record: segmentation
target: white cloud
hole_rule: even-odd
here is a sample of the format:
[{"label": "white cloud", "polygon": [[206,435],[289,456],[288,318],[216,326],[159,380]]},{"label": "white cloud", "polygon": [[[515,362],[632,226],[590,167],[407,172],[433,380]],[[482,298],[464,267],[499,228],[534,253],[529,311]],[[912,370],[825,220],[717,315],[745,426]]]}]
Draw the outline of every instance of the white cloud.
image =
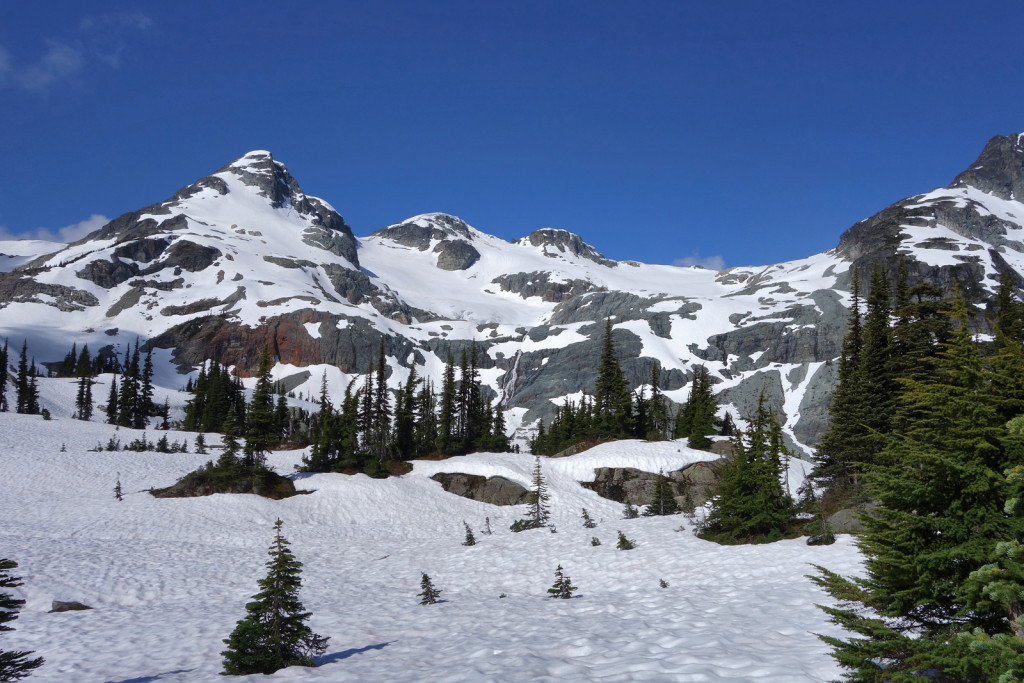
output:
[{"label": "white cloud", "polygon": [[44,53],[33,61],[18,61],[4,46],[0,45],[0,87],[10,86],[33,92],[45,91],[62,83],[73,82],[82,74],[99,65],[105,65],[110,68],[118,68],[120,56],[126,48],[124,38],[149,28],[153,24],[148,16],[138,11],[125,13],[111,14],[83,18],[77,28],[67,33],[60,39],[48,39]]},{"label": "white cloud", "polygon": [[674,260],[672,265],[684,267],[698,266],[716,271],[724,270],[725,266],[724,258],[720,255],[716,255],[705,257],[700,256],[699,251],[695,251],[692,255]]},{"label": "white cloud", "polygon": [[25,239],[58,242],[72,242],[82,238],[106,224],[111,220],[101,214],[92,214],[90,217],[80,222],[65,226],[54,231],[44,227],[18,234],[12,233],[4,225],[0,225],[0,240],[18,240]]}]

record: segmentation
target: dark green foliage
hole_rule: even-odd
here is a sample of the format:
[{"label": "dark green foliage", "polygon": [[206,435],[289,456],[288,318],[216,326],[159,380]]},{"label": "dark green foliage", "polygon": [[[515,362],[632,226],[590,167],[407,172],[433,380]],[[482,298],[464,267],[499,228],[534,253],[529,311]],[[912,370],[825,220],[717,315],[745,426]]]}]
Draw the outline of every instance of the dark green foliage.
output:
[{"label": "dark green foliage", "polygon": [[16,391],[16,412],[24,414],[38,414],[39,410],[38,401],[38,393],[35,381],[34,362],[29,363],[27,353],[27,339],[23,344],[17,368],[15,387]]},{"label": "dark green foliage", "polygon": [[465,539],[462,545],[465,546],[474,546],[476,543],[475,537],[471,528],[464,520],[465,535]]},{"label": "dark green foliage", "polygon": [[541,464],[540,455],[535,456],[535,463],[533,473],[533,488],[530,493],[528,502],[529,508],[528,520],[532,523],[532,528],[538,528],[543,526],[547,523],[549,516],[549,512],[547,502],[549,499],[546,482],[544,479]]},{"label": "dark green foliage", "polygon": [[[189,389],[193,395],[187,404],[182,428],[189,431],[218,432],[222,429],[226,415],[239,415],[244,424],[244,394],[240,383],[236,377],[232,377],[227,368],[212,360],[208,367],[203,365],[195,382]],[[236,422],[236,433],[240,433],[245,426]]]},{"label": "dark green foliage", "polygon": [[616,546],[618,550],[630,550],[635,548],[635,543],[631,540],[626,537],[622,531],[618,531],[618,540]]},{"label": "dark green foliage", "polygon": [[569,577],[563,574],[563,569],[560,564],[556,570],[555,574],[556,580],[552,586],[547,592],[551,598],[566,599],[570,599],[577,587],[573,586]]},{"label": "dark green foliage", "polygon": [[781,439],[781,430],[776,417],[767,406],[763,391],[754,415],[748,418],[749,428],[746,432],[740,432],[733,440],[734,457],[725,465],[709,514],[697,533],[702,538],[723,543],[776,541],[787,533],[794,516],[793,501],[782,485],[783,460],[787,455]]},{"label": "dark green foliage", "polygon": [[419,605],[432,605],[438,602],[442,591],[433,585],[431,579],[426,573],[422,573],[421,584],[421,592],[418,594],[421,599]]},{"label": "dark green foliage", "polygon": [[591,540],[591,545],[595,547],[601,545],[601,541],[598,537],[594,536]]},{"label": "dark green foliage", "polygon": [[78,381],[78,387],[76,395],[76,408],[74,418],[87,421],[91,419],[93,409],[92,386],[95,382],[87,375],[81,375]]},{"label": "dark green foliage", "polygon": [[670,584],[665,580],[663,579],[659,579],[659,587],[662,588],[668,588]]},{"label": "dark green foliage", "polygon": [[207,453],[205,439],[205,435],[201,433],[196,436],[195,443],[195,452],[198,454],[204,455]]},{"label": "dark green foliage", "polygon": [[910,680],[925,670],[944,680],[995,681],[998,674],[1017,665],[1019,600],[1014,541],[1024,537],[1024,525],[1012,502],[1018,492],[1014,469],[1024,458],[1024,437],[1005,423],[1003,387],[1013,383],[1005,375],[1014,363],[995,362],[1001,353],[985,358],[967,328],[968,312],[962,297],[955,292],[952,314],[954,330],[935,358],[933,375],[923,379],[903,379],[904,390],[898,400],[899,434],[888,438],[876,464],[868,473],[869,494],[880,503],[865,519],[866,530],[858,542],[866,558],[867,577],[849,580],[822,569],[814,579],[842,604],[825,610],[835,622],[856,635],[847,640],[826,638],[849,680],[880,680],[879,663],[885,664],[885,680]]},{"label": "dark green foliage", "polygon": [[228,646],[224,652],[224,675],[268,674],[289,666],[314,666],[313,657],[322,654],[326,649],[328,639],[313,632],[306,623],[311,614],[305,610],[297,595],[301,587],[301,562],[295,559],[281,533],[281,519],[274,524],[275,538],[269,549],[270,558],[266,564],[268,572],[266,577],[258,581],[260,590],[246,606],[246,617],[239,621],[231,635],[223,641]]},{"label": "dark green foliage", "polygon": [[118,403],[119,399],[119,395],[116,375],[111,377],[110,389],[106,406],[107,416],[107,422],[110,424],[117,424],[119,408]]},{"label": "dark green foliage", "polygon": [[659,471],[652,496],[651,501],[643,512],[644,516],[660,516],[676,514],[681,512],[669,485],[669,481],[662,471]]},{"label": "dark green foliage", "polygon": [[115,499],[119,501],[119,502],[123,500],[123,494],[121,484],[119,477],[119,472],[118,474],[114,489],[114,493]]},{"label": "dark green foliage", "polygon": [[625,519],[634,519],[639,517],[640,513],[639,509],[633,505],[629,502],[627,502],[624,508],[623,514]]},{"label": "dark green foliage", "polygon": [[272,445],[281,440],[275,415],[273,397],[273,386],[270,375],[271,361],[269,346],[265,344],[262,349],[256,377],[256,384],[246,414],[245,444],[243,450],[243,465],[251,467],[265,463],[265,455]]},{"label": "dark green foliage", "polygon": [[582,507],[582,512],[583,528],[592,528],[596,527],[596,524],[591,517],[586,509]]},{"label": "dark green foliage", "polygon": [[8,404],[6,396],[6,392],[8,377],[9,356],[8,355],[8,341],[5,339],[3,347],[0,351],[0,412],[7,412],[8,408]]},{"label": "dark green foliage", "polygon": [[694,370],[694,376],[689,397],[677,414],[674,432],[675,438],[687,438],[687,446],[697,449],[708,449],[712,442],[710,436],[716,433],[715,423],[718,404],[711,387],[710,374],[704,366],[697,366]]},{"label": "dark green foliage", "polygon": [[[26,651],[8,651],[0,650],[0,681],[15,681],[29,676],[33,670],[41,666],[44,660],[40,658],[28,659],[32,652]],[[15,630],[6,623],[17,619],[19,610],[25,601],[20,599],[15,599],[11,593],[5,592],[0,592],[0,632]],[[0,560],[0,589],[14,588],[22,585],[20,579],[11,575],[9,571],[19,566],[13,561],[5,558]]]}]

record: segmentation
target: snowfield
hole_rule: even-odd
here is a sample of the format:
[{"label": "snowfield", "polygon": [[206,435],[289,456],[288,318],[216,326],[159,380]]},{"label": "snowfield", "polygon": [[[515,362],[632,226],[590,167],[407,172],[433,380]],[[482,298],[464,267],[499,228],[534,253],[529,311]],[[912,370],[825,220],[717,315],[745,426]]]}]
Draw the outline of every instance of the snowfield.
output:
[{"label": "snowfield", "polygon": [[[145,489],[169,485],[214,455],[89,451],[115,434],[112,426],[66,419],[66,382],[42,379],[43,404],[54,410],[55,419],[0,413],[0,556],[15,560],[25,585],[13,591],[28,601],[12,632],[0,635],[0,649],[31,649],[47,660],[30,681],[220,681],[222,639],[229,635],[262,576],[276,518],[304,568],[302,597],[315,631],[332,639],[317,668],[294,667],[276,672],[274,680],[369,681],[823,681],[839,673],[815,633],[839,633],[813,604],[829,599],[805,577],[814,563],[847,574],[859,571],[861,557],[848,535],[830,547],[808,547],[803,538],[759,546],[724,547],[695,538],[686,516],[622,519],[622,505],[601,498],[576,482],[593,477],[593,467],[628,466],[656,472],[714,456],[674,443],[613,442],[566,459],[542,459],[556,534],[545,529],[513,534],[507,529],[526,507],[499,507],[450,495],[428,476],[442,470],[501,476],[529,484],[534,458],[526,454],[475,454],[438,462],[416,462],[412,474],[383,480],[332,474],[292,475],[298,488],[312,492],[276,502],[251,495],[220,495],[189,499],[155,499]],[[580,589],[571,601],[546,598],[558,564]],[[430,575],[445,601],[432,607],[417,604],[421,571]],[[271,466],[290,474],[303,451],[271,453]],[[78,600],[93,610],[48,614],[52,600]],[[637,542],[635,551],[615,550],[618,530]],[[473,527],[478,545],[464,548],[463,519]],[[599,526],[583,529],[580,508],[586,507]],[[196,434],[169,432],[170,441],[188,439],[190,451]],[[124,444],[141,434],[124,428],[115,433]],[[126,495],[121,503],[112,494],[118,476]]]}]

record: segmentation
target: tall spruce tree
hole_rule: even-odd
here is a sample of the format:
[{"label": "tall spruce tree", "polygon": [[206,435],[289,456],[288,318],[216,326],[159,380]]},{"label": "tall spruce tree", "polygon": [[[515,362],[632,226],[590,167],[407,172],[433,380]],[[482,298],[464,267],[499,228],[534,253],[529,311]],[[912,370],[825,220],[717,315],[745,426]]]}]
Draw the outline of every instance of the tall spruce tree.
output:
[{"label": "tall spruce tree", "polygon": [[842,604],[824,609],[834,621],[856,635],[847,639],[825,638],[849,680],[910,680],[929,670],[942,680],[985,681],[983,661],[959,633],[979,629],[987,634],[1009,632],[1004,610],[995,602],[970,600],[971,575],[989,562],[994,544],[1014,536],[1021,521],[1003,513],[1007,490],[1003,472],[1020,462],[1024,452],[1019,439],[1009,439],[994,387],[998,385],[996,366],[985,362],[970,335],[966,304],[958,292],[954,292],[953,320],[955,329],[936,359],[935,374],[926,380],[908,379],[898,405],[902,426],[899,434],[891,437],[868,475],[869,492],[879,505],[864,518],[865,530],[857,542],[865,556],[866,578],[847,579],[822,569],[815,580]]},{"label": "tall spruce tree", "polygon": [[15,387],[16,393],[16,413],[32,413],[31,408],[34,401],[32,395],[32,378],[34,375],[34,370],[30,373],[27,351],[27,340],[24,340],[18,362]]},{"label": "tall spruce tree", "polygon": [[257,381],[246,414],[246,439],[243,451],[243,464],[248,467],[259,467],[264,465],[266,453],[272,444],[279,440],[275,415],[273,397],[273,385],[270,374],[272,365],[268,344],[263,344],[256,377]]},{"label": "tall spruce tree", "polygon": [[[29,659],[32,652],[26,651],[10,651],[0,650],[0,681],[15,681],[29,676],[33,670],[41,666],[44,660],[40,658]],[[21,599],[15,599],[11,593],[5,592],[0,592],[0,632],[15,630],[5,624],[18,618],[18,612],[25,601]],[[0,589],[13,588],[22,585],[20,579],[11,575],[9,571],[19,566],[13,561],[5,558],[0,560]]]},{"label": "tall spruce tree", "polygon": [[715,421],[719,403],[713,392],[709,373],[704,365],[694,367],[694,375],[689,396],[677,414],[674,432],[676,438],[687,438],[687,445],[693,449],[708,449],[712,442],[709,437],[715,433]]},{"label": "tall spruce tree", "polygon": [[8,378],[9,357],[8,354],[8,341],[5,339],[3,347],[0,351],[0,412],[8,412],[8,403],[6,393]]},{"label": "tall spruce tree", "polygon": [[278,519],[274,525],[275,537],[268,551],[270,558],[266,564],[268,571],[266,578],[258,580],[260,590],[246,606],[246,616],[238,622],[230,636],[223,641],[228,647],[224,652],[224,675],[270,674],[288,666],[314,666],[313,657],[325,653],[328,639],[313,632],[307,624],[311,612],[306,612],[297,595],[301,587],[301,563],[294,557],[281,533],[282,522]]},{"label": "tall spruce tree", "polygon": [[595,413],[603,435],[615,438],[625,438],[631,435],[631,396],[628,385],[618,360],[613,337],[612,322],[607,318],[602,344],[595,389]]},{"label": "tall spruce tree", "polygon": [[536,455],[532,481],[534,488],[530,491],[528,501],[529,509],[528,520],[529,524],[528,528],[540,528],[547,524],[549,516],[547,485],[543,475],[540,456]]}]

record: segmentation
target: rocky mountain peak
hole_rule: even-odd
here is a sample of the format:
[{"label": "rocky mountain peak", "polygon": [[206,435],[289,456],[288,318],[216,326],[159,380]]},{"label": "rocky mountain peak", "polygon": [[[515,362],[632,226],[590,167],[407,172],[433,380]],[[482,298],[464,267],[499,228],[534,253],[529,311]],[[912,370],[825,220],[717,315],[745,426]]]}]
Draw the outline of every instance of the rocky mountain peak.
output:
[{"label": "rocky mountain peak", "polygon": [[480,257],[479,252],[470,244],[474,239],[473,229],[458,217],[442,213],[432,213],[415,216],[377,231],[373,235],[419,251],[425,251],[432,248],[438,255],[437,267],[443,270],[465,270],[474,264]]},{"label": "rocky mountain peak", "polygon": [[580,236],[562,229],[544,228],[530,234],[526,239],[531,245],[542,248],[545,254],[552,257],[556,257],[561,253],[569,253],[603,265],[614,267],[617,263],[605,257],[593,247],[582,240]]},{"label": "rocky mountain peak", "polygon": [[305,198],[297,182],[288,171],[285,165],[275,160],[269,151],[257,150],[246,154],[218,170],[216,174],[229,173],[238,176],[243,183],[259,189],[261,194],[271,200],[273,208],[279,208],[289,201],[293,202]]},{"label": "rocky mountain peak", "polygon": [[1007,136],[995,136],[988,142],[978,158],[971,167],[957,176],[951,184],[951,188],[974,187],[1005,200],[1024,200],[1024,134],[1012,134]]}]

